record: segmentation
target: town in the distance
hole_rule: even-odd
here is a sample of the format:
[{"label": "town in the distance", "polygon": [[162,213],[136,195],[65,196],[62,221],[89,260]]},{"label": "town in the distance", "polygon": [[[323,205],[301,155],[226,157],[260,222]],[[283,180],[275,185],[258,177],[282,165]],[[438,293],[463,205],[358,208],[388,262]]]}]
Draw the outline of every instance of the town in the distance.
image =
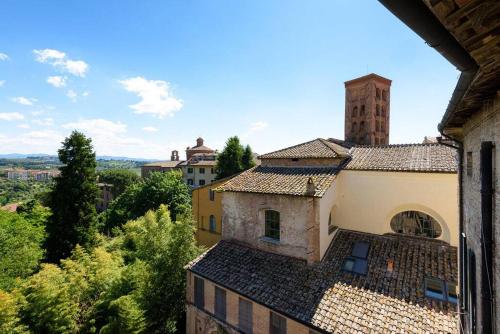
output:
[{"label": "town in the distance", "polygon": [[391,91],[397,84],[380,72],[344,79],[344,117],[334,121],[344,124],[344,133],[297,142],[290,136],[286,146],[271,152],[256,152],[236,135],[228,137],[223,148],[213,149],[200,132],[189,147],[177,147],[163,160],[139,160],[96,156],[91,138],[76,130],[63,141],[57,155],[0,156],[0,333],[187,333],[192,334],[239,333],[252,334],[381,333],[496,333],[500,331],[500,240],[499,159],[500,113],[499,4],[477,1],[411,1],[411,5],[398,1],[380,0],[384,6],[462,72],[439,124],[439,137],[421,133],[421,142],[396,144],[391,141],[391,117],[406,110],[391,109]]}]

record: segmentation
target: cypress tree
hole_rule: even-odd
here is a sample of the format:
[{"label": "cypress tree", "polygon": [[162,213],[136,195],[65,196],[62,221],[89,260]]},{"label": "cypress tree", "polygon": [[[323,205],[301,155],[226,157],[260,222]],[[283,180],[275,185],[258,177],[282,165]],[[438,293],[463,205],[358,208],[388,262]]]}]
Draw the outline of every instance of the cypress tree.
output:
[{"label": "cypress tree", "polygon": [[243,170],[249,169],[255,166],[254,158],[253,157],[253,153],[251,147],[248,145],[247,144],[243,153],[242,160]]},{"label": "cypress tree", "polygon": [[217,156],[217,179],[221,179],[238,173],[244,170],[242,163],[242,159],[244,151],[243,146],[241,145],[238,137],[234,136],[229,138],[226,142],[226,145],[221,153]]},{"label": "cypress tree", "polygon": [[76,245],[91,246],[95,237],[97,217],[95,205],[98,195],[98,188],[96,182],[96,161],[90,137],[86,138],[81,132],[73,131],[69,137],[64,140],[62,147],[58,152],[59,160],[64,164],[60,169],[60,175],[55,180],[55,184],[49,196],[49,205],[53,214],[47,226],[48,239],[46,243],[48,260],[54,262],[69,256]]}]

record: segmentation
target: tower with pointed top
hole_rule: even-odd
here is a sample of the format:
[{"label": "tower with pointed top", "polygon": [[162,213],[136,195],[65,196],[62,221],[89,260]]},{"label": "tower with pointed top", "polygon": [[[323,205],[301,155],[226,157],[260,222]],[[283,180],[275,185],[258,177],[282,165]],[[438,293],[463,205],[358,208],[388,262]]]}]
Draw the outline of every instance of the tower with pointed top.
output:
[{"label": "tower with pointed top", "polygon": [[345,82],[345,141],[360,145],[384,145],[389,144],[390,99],[390,91],[391,81],[374,73]]}]

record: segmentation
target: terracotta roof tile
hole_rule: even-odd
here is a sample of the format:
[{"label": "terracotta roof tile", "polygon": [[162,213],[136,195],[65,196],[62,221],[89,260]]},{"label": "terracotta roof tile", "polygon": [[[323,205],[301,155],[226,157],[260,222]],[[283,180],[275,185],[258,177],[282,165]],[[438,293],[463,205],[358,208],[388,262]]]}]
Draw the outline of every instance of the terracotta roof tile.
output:
[{"label": "terracotta roof tile", "polygon": [[[257,166],[240,174],[216,189],[216,191],[248,192],[255,193],[281,194],[290,195],[308,196],[321,197],[332,183],[338,170],[337,168],[332,168],[320,167],[316,168],[286,167],[273,167]],[[313,179],[316,189],[313,195],[307,193],[307,183],[310,177]]]},{"label": "terracotta roof tile", "polygon": [[[305,261],[258,250],[230,241],[223,240],[188,265],[187,269],[220,285],[312,327],[334,333],[386,333],[390,332],[413,333],[458,333],[456,305],[446,302],[430,299],[424,295],[424,281],[426,276],[435,277],[451,282],[457,283],[457,249],[441,242],[418,238],[403,237],[396,235],[376,235],[344,230],[339,230],[323,261],[318,264],[308,266]],[[366,276],[353,274],[342,270],[343,261],[351,254],[353,244],[358,241],[368,242],[370,246],[368,256],[368,270]],[[395,260],[392,273],[387,270],[387,259]]]},{"label": "terracotta roof tile", "polygon": [[160,161],[158,162],[154,162],[142,165],[144,166],[142,167],[156,167],[173,168],[178,167],[179,164],[183,162],[184,161]]},{"label": "terracotta roof tile", "polygon": [[347,156],[348,150],[344,147],[340,145],[321,138],[319,138],[311,141],[286,148],[259,156],[260,159],[280,159],[303,158],[337,158]]},{"label": "terracotta roof tile", "polygon": [[349,152],[351,156],[351,160],[346,164],[345,169],[350,170],[370,170],[393,171],[432,172],[439,172],[456,173],[458,167],[456,150],[447,146],[439,144],[405,144],[403,145],[365,146],[357,146],[352,148]]}]

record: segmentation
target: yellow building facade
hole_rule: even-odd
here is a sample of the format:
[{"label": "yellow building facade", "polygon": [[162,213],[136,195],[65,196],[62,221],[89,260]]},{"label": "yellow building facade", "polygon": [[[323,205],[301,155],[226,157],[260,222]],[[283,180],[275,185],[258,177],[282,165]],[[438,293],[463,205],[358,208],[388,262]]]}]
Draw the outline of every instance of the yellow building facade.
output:
[{"label": "yellow building facade", "polygon": [[217,243],[221,239],[222,227],[222,207],[221,200],[222,194],[214,192],[213,189],[221,185],[227,180],[223,179],[204,186],[198,187],[192,190],[192,208],[193,218],[196,223],[196,238],[198,245],[210,247]]}]

